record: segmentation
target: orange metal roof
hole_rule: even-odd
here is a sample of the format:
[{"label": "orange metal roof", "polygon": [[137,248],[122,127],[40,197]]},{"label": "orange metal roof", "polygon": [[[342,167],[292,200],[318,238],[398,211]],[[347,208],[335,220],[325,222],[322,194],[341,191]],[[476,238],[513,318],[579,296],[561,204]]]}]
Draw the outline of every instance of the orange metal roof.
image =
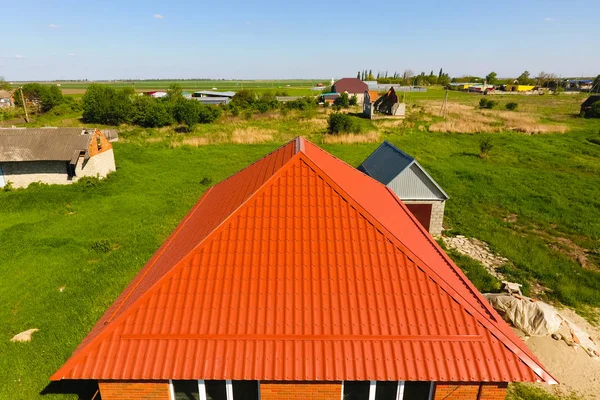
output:
[{"label": "orange metal roof", "polygon": [[535,358],[391,191],[376,181],[300,137],[209,190],[87,336],[69,360],[50,379],[166,379],[337,380],[424,380],[447,381],[536,381],[555,382]]}]

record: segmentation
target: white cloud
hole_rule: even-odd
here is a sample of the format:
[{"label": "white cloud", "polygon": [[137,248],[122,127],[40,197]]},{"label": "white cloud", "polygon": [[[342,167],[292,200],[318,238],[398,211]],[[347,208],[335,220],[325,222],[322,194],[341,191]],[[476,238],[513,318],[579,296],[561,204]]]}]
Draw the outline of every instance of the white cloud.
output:
[{"label": "white cloud", "polygon": [[52,29],[55,29],[60,28],[60,25],[53,24],[49,24],[49,26],[48,27]]},{"label": "white cloud", "polygon": [[548,17],[544,18],[545,23],[546,22],[550,22],[555,20],[551,17]]},{"label": "white cloud", "polygon": [[15,56],[16,59],[21,59],[26,58],[22,55],[18,54],[16,55]]},{"label": "white cloud", "polygon": [[154,14],[154,18],[157,19],[164,19],[164,16],[160,14]]},{"label": "white cloud", "polygon": [[69,53],[66,55],[70,56],[74,56],[77,54],[73,53]]}]

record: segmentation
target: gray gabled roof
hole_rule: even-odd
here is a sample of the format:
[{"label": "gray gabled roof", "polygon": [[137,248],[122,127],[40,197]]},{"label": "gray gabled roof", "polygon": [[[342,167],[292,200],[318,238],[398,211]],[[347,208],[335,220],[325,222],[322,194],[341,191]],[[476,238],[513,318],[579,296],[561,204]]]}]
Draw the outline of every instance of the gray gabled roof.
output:
[{"label": "gray gabled roof", "polygon": [[13,129],[0,129],[0,162],[45,161],[72,161],[78,157],[81,153],[85,153],[85,158],[89,158],[89,145],[93,136],[91,130],[90,134],[85,134],[86,130],[82,128],[15,128]]},{"label": "gray gabled roof", "polygon": [[439,197],[444,200],[450,198],[446,193],[415,159],[398,148],[386,140],[358,167],[359,170],[387,186],[401,174],[405,171],[412,169],[416,170],[418,176],[422,177],[422,180],[426,180],[425,185],[429,187],[433,187],[439,190]]}]

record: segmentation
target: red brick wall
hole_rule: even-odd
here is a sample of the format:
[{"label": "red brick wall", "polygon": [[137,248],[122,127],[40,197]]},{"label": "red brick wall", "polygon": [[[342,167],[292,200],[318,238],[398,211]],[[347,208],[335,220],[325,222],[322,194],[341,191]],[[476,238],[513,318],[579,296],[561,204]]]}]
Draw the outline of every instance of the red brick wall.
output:
[{"label": "red brick wall", "polygon": [[[103,152],[108,150],[112,148],[112,145],[100,130],[96,130],[89,144],[89,151],[90,157],[92,157]],[[98,149],[98,136],[100,139],[101,149]]]},{"label": "red brick wall", "polygon": [[342,382],[280,382],[260,381],[260,394],[261,400],[307,399],[316,400],[341,400]]},{"label": "red brick wall", "polygon": [[501,383],[499,384],[482,384],[482,388],[481,393],[480,400],[503,400],[506,398],[508,383]]},{"label": "red brick wall", "polygon": [[507,385],[506,383],[494,384],[480,384],[466,383],[462,384],[448,383],[437,383],[435,391],[435,400],[504,400],[506,396]]},{"label": "red brick wall", "polygon": [[144,400],[148,399],[157,400],[170,400],[169,384],[167,381],[159,382],[123,381],[107,381],[103,382],[99,382],[100,393],[103,400],[126,400],[137,399]]}]

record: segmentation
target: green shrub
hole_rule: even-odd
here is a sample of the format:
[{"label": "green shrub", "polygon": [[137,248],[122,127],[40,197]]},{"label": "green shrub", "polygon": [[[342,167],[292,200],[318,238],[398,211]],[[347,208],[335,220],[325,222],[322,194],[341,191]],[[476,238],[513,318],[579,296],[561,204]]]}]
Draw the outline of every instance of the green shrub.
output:
[{"label": "green shrub", "polygon": [[251,108],[255,103],[257,99],[256,93],[250,90],[245,89],[243,90],[239,90],[233,97],[231,101],[231,106],[236,106],[242,108]]},{"label": "green shrub", "polygon": [[[35,108],[31,111],[36,111],[36,108],[43,113],[47,112],[53,108],[64,102],[64,98],[59,87],[55,85],[44,85],[37,83],[29,83],[24,85],[21,90],[26,101],[33,104]],[[18,107],[22,107],[22,101],[20,93],[15,93],[15,103]]]},{"label": "green shrub", "polygon": [[329,116],[328,127],[328,131],[330,134],[349,133],[359,133],[361,130],[361,122],[359,118],[347,115],[347,114],[334,113]]},{"label": "green shrub", "polygon": [[317,103],[315,99],[311,97],[302,97],[285,103],[284,107],[287,109],[293,109],[303,111],[317,107]]},{"label": "green shrub", "polygon": [[7,181],[3,187],[2,190],[5,192],[10,192],[14,190],[14,187],[12,182],[11,181]]},{"label": "green shrub", "polygon": [[167,101],[146,96],[140,96],[135,98],[134,102],[132,122],[137,125],[148,128],[162,127],[173,123],[173,111]]},{"label": "green shrub", "polygon": [[200,182],[201,185],[206,186],[212,184],[213,180],[212,178],[208,177],[205,176]]},{"label": "green shrub", "polygon": [[348,108],[350,104],[349,100],[348,93],[344,92],[338,97],[334,100],[334,105],[344,108]]},{"label": "green shrub", "polygon": [[277,109],[279,106],[279,102],[276,97],[270,92],[263,92],[255,103],[254,105],[259,112],[264,113],[270,110]]},{"label": "green shrub", "polygon": [[76,185],[81,186],[85,188],[91,188],[99,186],[102,184],[102,180],[99,177],[95,176],[86,176],[79,178],[75,183]]},{"label": "green shrub", "polygon": [[587,114],[587,117],[590,118],[600,118],[600,100],[592,105],[590,110]]},{"label": "green shrub", "polygon": [[480,98],[479,107],[482,109],[490,109],[494,108],[497,104],[497,102],[486,98],[482,98],[481,100]]},{"label": "green shrub", "polygon": [[107,239],[101,239],[94,241],[91,246],[92,250],[99,252],[106,253],[110,252],[112,248],[110,241]]},{"label": "green shrub", "polygon": [[479,156],[481,158],[486,158],[493,147],[493,143],[492,145],[491,139],[487,138],[482,140],[479,143],[479,147],[480,151]]},{"label": "green shrub", "polygon": [[518,108],[518,103],[514,102],[510,102],[506,104],[505,107],[507,110],[514,111]]},{"label": "green shrub", "polygon": [[200,106],[198,109],[198,122],[202,124],[211,123],[217,120],[222,114],[222,110],[217,106],[213,105],[209,105],[199,104]]},{"label": "green shrub", "polygon": [[358,98],[356,94],[354,94],[349,100],[349,104],[350,106],[354,106],[358,105]]}]

